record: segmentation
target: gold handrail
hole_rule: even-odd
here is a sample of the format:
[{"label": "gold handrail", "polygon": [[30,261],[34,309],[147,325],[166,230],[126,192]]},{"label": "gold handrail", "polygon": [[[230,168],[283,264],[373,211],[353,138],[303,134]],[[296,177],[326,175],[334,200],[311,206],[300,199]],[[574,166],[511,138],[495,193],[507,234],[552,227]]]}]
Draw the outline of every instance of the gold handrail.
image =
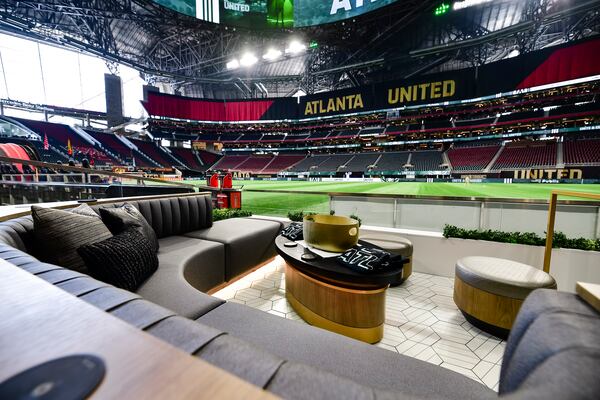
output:
[{"label": "gold handrail", "polygon": [[600,200],[600,194],[587,193],[574,191],[560,190],[553,190],[550,197],[548,218],[547,233],[544,256],[543,268],[544,272],[549,273],[552,253],[552,248],[556,215],[556,211],[558,199],[558,196],[583,198],[595,200]]}]

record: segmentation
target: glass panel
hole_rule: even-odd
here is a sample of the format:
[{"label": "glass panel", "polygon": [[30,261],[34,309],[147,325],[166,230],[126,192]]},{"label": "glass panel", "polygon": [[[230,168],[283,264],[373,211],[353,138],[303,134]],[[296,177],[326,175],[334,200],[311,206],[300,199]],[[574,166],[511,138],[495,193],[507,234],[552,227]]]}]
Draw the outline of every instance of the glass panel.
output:
[{"label": "glass panel", "polygon": [[394,199],[388,198],[364,197],[338,196],[333,198],[333,203],[332,207],[335,211],[337,215],[347,215],[345,216],[356,215],[361,219],[362,224],[366,225],[386,227],[393,227],[394,219]]},{"label": "glass panel", "polygon": [[430,200],[422,200],[398,199],[397,214],[397,228],[420,230],[436,232],[441,232],[446,224],[453,225],[468,229],[478,229],[481,206],[479,202]]},{"label": "glass panel", "polygon": [[271,193],[262,192],[242,191],[242,206],[244,210],[248,210],[257,215],[286,217],[289,211],[295,212],[302,211],[329,214],[329,196],[326,194],[308,194],[296,193],[292,194],[271,192]]}]

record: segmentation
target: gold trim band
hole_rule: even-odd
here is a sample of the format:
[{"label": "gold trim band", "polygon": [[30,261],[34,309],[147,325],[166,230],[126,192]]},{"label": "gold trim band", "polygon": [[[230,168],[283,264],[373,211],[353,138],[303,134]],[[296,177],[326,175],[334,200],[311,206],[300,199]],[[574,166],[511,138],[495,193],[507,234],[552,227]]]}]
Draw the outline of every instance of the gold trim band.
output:
[{"label": "gold trim band", "polygon": [[368,343],[373,344],[379,342],[383,336],[383,324],[370,328],[359,328],[343,325],[329,320],[315,313],[306,307],[301,303],[288,291],[286,291],[286,298],[296,312],[303,320],[312,325],[334,332]]}]

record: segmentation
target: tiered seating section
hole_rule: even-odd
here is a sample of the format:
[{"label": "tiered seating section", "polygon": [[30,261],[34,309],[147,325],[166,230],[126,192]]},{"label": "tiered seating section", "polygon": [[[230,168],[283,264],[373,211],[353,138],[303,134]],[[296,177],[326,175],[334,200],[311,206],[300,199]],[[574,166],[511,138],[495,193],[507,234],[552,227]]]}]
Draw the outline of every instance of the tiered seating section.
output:
[{"label": "tiered seating section", "polygon": [[369,153],[365,154],[357,154],[353,156],[351,160],[344,165],[343,171],[348,172],[357,172],[359,173],[367,170],[370,166],[374,165],[381,155],[380,153]]},{"label": "tiered seating section", "polygon": [[246,160],[244,161],[235,168],[237,171],[246,172],[257,172],[257,173],[261,171],[272,161],[273,157],[271,156],[263,156],[265,155],[255,156],[254,155],[246,158]]},{"label": "tiered seating section", "polygon": [[448,150],[448,156],[453,170],[460,171],[481,171],[485,169],[500,149],[500,146],[487,146],[455,148]]},{"label": "tiered seating section", "polygon": [[408,161],[410,154],[409,152],[393,152],[391,153],[383,153],[377,162],[375,167],[372,171],[391,171],[400,170],[404,168]]},{"label": "tiered seating section", "polygon": [[154,143],[141,140],[133,139],[129,139],[141,152],[147,156],[152,160],[158,163],[164,167],[170,167],[179,165],[176,160],[171,157],[168,153],[161,149]]},{"label": "tiered seating section", "polygon": [[589,165],[591,166],[600,165],[600,139],[590,139],[586,140],[579,140],[565,141],[563,145],[563,156],[565,165]]},{"label": "tiered seating section", "polygon": [[266,174],[276,174],[282,171],[288,170],[306,157],[303,155],[277,155],[267,166],[260,172]]},{"label": "tiered seating section", "polygon": [[335,154],[337,155],[332,155],[327,158],[316,167],[313,171],[320,172],[329,172],[336,171],[342,166],[349,162],[353,155],[349,154]]},{"label": "tiered seating section", "polygon": [[197,154],[190,149],[182,148],[176,148],[174,147],[169,149],[174,156],[178,158],[182,162],[190,168],[196,170],[201,171],[206,169],[206,167],[198,157]]},{"label": "tiered seating section", "polygon": [[443,162],[442,152],[438,151],[417,151],[412,153],[412,157],[409,163],[412,165],[411,169],[418,171],[440,171],[443,169],[441,166]]},{"label": "tiered seating section", "polygon": [[231,156],[225,156],[214,165],[213,165],[212,169],[227,170],[237,170],[236,168],[248,159],[250,157],[247,155],[233,155]]},{"label": "tiered seating section", "polygon": [[102,133],[102,132],[91,130],[86,130],[86,132],[95,139],[99,141],[107,150],[116,155],[119,159],[116,160],[118,164],[125,162],[126,163],[132,163],[132,151],[120,140],[113,134]]},{"label": "tiered seating section", "polygon": [[[17,118],[12,118],[19,122],[39,135],[42,139],[47,135],[49,144],[60,151],[64,153],[64,158],[67,158],[68,150],[68,143],[70,142],[74,154],[70,157],[80,161],[85,158],[89,160],[92,159],[99,164],[105,164],[111,162],[111,158],[100,149],[96,148],[90,143],[81,137],[77,132],[67,125],[42,121],[36,121]],[[51,157],[56,158],[54,154]],[[42,146],[42,151],[45,152]],[[56,160],[62,162],[63,160]]]},{"label": "tiered seating section", "polygon": [[551,143],[536,142],[523,144],[517,143],[505,146],[500,155],[494,164],[491,170],[510,169],[533,167],[544,167],[555,166],[557,162],[557,152],[556,143]]}]

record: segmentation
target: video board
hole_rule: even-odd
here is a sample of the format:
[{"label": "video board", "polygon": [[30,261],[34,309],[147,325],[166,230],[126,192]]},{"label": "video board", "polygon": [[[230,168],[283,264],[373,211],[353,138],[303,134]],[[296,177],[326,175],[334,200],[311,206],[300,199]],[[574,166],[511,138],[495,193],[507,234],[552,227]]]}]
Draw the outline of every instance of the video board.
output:
[{"label": "video board", "polygon": [[294,27],[301,27],[325,24],[340,21],[345,19],[352,18],[377,9],[395,2],[397,0],[294,0],[295,4],[294,21]]},{"label": "video board", "polygon": [[187,15],[211,22],[253,29],[303,27],[331,23],[358,16],[390,4],[398,0],[154,0],[156,3]]}]

